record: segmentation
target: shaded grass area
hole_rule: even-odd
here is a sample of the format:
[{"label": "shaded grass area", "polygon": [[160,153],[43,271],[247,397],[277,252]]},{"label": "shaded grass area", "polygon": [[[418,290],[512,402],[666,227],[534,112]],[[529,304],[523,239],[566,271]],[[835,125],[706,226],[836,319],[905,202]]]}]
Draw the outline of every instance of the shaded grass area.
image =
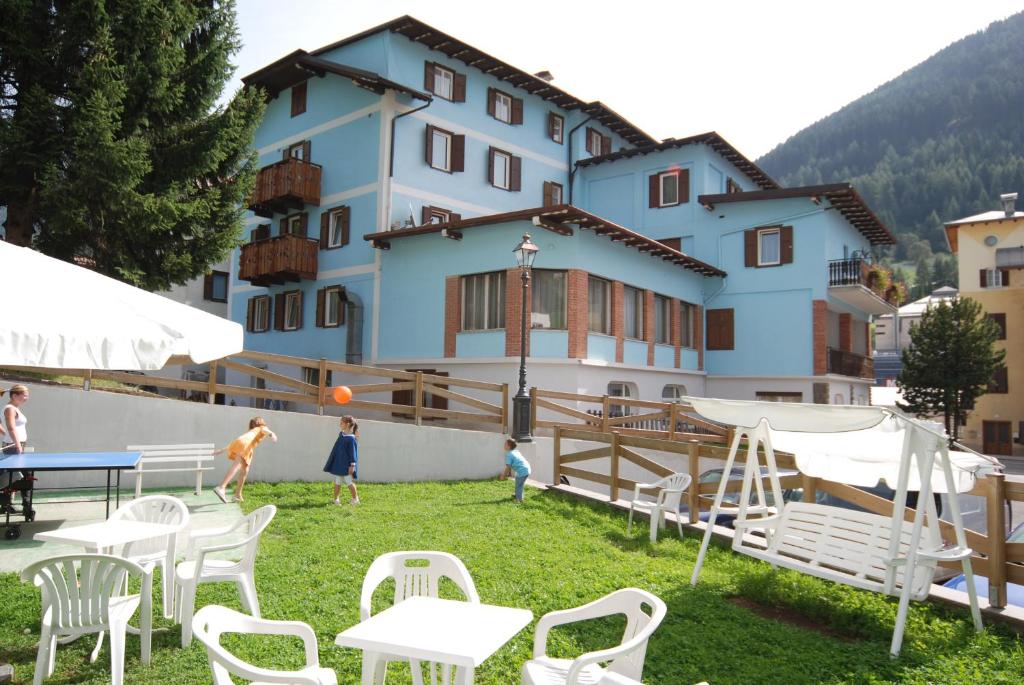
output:
[{"label": "shaded grass area", "polygon": [[[896,610],[895,600],[784,571],[774,571],[767,565],[713,546],[697,588],[688,585],[700,539],[667,533],[652,547],[642,526],[626,539],[624,513],[557,493],[528,490],[524,506],[510,502],[511,484],[492,481],[359,486],[362,504],[357,507],[329,505],[329,484],[252,484],[247,490],[246,510],[274,502],[280,511],[264,536],[257,563],[256,580],[264,617],[302,620],[312,625],[319,638],[321,664],[336,669],[340,683],[357,683],[360,675],[360,652],[333,646],[334,635],[357,622],[361,581],[371,561],[383,552],[420,549],[449,551],[463,559],[473,576],[483,602],[530,608],[536,618],[549,611],[580,605],[620,587],[634,586],[652,591],[668,603],[668,616],[649,644],[643,682],[677,685],[707,680],[714,685],[762,683],[1021,683],[1024,672],[1024,651],[1020,639],[999,626],[974,635],[967,612],[926,604],[912,604],[902,658],[890,660],[888,646]],[[0,577],[0,659],[16,664],[18,682],[30,682],[38,630],[38,592],[9,574]],[[181,651],[178,630],[159,619],[152,667],[140,666],[137,639],[129,635],[126,680],[137,683],[205,683],[211,680],[200,643]],[[548,642],[551,655],[569,656],[617,643],[624,622],[613,619],[554,631]],[[59,649],[53,683],[103,683],[109,680],[107,649],[93,666],[86,661],[92,642],[83,640]],[[518,684],[520,665],[532,655],[532,624],[478,669],[476,683]],[[295,668],[302,659],[298,641],[233,636],[225,641],[245,659],[262,665]],[[196,604],[216,603],[241,608],[233,585],[203,585]],[[801,625],[769,618],[773,612],[756,611],[750,602],[796,614]],[[391,667],[389,682],[410,682],[407,668]],[[387,604],[389,587],[375,594],[375,606]],[[834,635],[804,626],[827,625]]]}]

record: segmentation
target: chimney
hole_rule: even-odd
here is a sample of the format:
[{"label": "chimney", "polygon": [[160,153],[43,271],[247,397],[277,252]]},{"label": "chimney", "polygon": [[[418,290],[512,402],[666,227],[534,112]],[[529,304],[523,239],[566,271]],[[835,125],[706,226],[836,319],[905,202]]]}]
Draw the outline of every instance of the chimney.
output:
[{"label": "chimney", "polygon": [[547,70],[543,70],[534,74],[534,76],[546,82],[551,82],[554,78],[551,72]]},{"label": "chimney", "polygon": [[1006,217],[1011,219],[1015,214],[1015,205],[1018,195],[1017,193],[1000,194],[1000,199]]}]

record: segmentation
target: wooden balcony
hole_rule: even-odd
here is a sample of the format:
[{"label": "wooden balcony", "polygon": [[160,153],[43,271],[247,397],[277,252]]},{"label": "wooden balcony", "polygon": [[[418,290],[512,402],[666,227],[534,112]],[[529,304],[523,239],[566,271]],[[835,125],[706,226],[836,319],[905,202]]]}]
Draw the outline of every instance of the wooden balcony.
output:
[{"label": "wooden balcony", "polygon": [[319,243],[314,239],[287,234],[243,245],[241,251],[239,270],[239,278],[258,286],[267,286],[289,282],[297,282],[303,279],[315,279],[317,274]]},{"label": "wooden balcony", "polygon": [[882,267],[869,265],[866,261],[860,258],[832,260],[827,263],[828,271],[828,286],[830,295],[868,314],[882,315],[895,313],[898,307],[898,293],[895,287],[891,285],[891,272]]},{"label": "wooden balcony", "polygon": [[869,357],[851,352],[833,348],[828,348],[828,373],[866,379],[875,379],[873,360]]},{"label": "wooden balcony", "polygon": [[287,213],[294,210],[300,210],[307,204],[319,206],[320,198],[322,169],[320,165],[294,158],[290,158],[275,163],[261,169],[258,173],[253,193],[248,208],[259,216],[271,217],[276,213]]}]

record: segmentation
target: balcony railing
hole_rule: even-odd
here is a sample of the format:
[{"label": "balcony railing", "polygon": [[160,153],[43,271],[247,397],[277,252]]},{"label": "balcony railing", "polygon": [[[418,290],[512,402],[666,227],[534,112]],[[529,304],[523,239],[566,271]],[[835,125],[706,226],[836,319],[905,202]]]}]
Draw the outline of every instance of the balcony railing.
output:
[{"label": "balcony railing", "polygon": [[239,270],[239,278],[258,286],[266,286],[288,282],[295,282],[305,279],[315,279],[317,274],[319,245],[318,241],[294,235],[287,234],[243,245],[241,251]]},{"label": "balcony railing", "polygon": [[[870,265],[864,260],[860,258],[833,260],[828,261],[828,288],[859,285],[869,290],[890,305],[897,307],[901,304],[902,294],[898,286],[894,285],[892,281],[892,274],[889,269],[876,265]],[[885,312],[871,312],[875,313],[887,313]]]},{"label": "balcony railing", "polygon": [[320,197],[322,169],[320,165],[295,158],[291,158],[274,163],[261,169],[258,173],[254,190],[248,208],[259,216],[270,217],[275,213],[286,213],[292,210],[301,210],[306,204],[319,205]]},{"label": "balcony railing", "polygon": [[828,373],[859,378],[875,378],[873,359],[869,357],[840,349],[828,348]]}]

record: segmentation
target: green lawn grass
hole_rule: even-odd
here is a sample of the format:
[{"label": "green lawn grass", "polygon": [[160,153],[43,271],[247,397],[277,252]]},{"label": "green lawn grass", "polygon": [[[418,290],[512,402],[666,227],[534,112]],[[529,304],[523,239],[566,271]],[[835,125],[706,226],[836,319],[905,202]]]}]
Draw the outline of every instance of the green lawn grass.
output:
[{"label": "green lawn grass", "polygon": [[[400,550],[444,550],[459,556],[471,572],[483,602],[529,608],[535,616],[588,602],[620,587],[637,586],[655,593],[668,603],[668,615],[648,645],[644,683],[682,685],[708,680],[712,685],[770,683],[1021,683],[1024,672],[1024,652],[1020,639],[999,626],[974,635],[967,613],[928,604],[912,604],[902,658],[891,660],[887,653],[897,605],[894,600],[783,571],[713,546],[697,588],[688,583],[700,540],[693,534],[681,542],[672,531],[650,546],[644,524],[626,538],[624,513],[557,493],[528,490],[525,505],[511,503],[512,483],[492,481],[359,486],[363,504],[356,507],[329,505],[329,484],[254,484],[247,488],[247,511],[268,502],[278,505],[278,515],[264,535],[257,562],[256,580],[264,617],[306,621],[319,636],[321,663],[337,670],[339,683],[359,682],[360,652],[334,647],[334,635],[357,622],[361,581],[371,561],[381,553]],[[38,628],[38,592],[9,574],[0,576],[0,658],[15,664],[18,682],[31,682]],[[154,659],[149,669],[138,663],[138,639],[129,636],[126,681],[134,683],[207,683],[211,681],[201,644],[180,650],[178,630],[160,619],[156,625],[168,629],[154,636]],[[108,651],[93,665],[88,664],[89,639],[59,649],[52,683],[108,683]],[[532,624],[478,669],[476,683],[518,684],[520,665],[532,655]],[[623,622],[611,620],[583,628],[556,630],[549,641],[549,652],[566,656],[614,643]],[[302,658],[297,641],[233,637],[230,642],[243,658],[268,666],[295,667]],[[736,596],[766,607],[782,607],[808,624],[828,625],[832,634],[766,618],[735,603]],[[240,608],[233,585],[201,585],[197,605],[217,603]],[[388,682],[410,682],[407,670],[392,668]],[[387,587],[374,600],[386,603]]]}]

